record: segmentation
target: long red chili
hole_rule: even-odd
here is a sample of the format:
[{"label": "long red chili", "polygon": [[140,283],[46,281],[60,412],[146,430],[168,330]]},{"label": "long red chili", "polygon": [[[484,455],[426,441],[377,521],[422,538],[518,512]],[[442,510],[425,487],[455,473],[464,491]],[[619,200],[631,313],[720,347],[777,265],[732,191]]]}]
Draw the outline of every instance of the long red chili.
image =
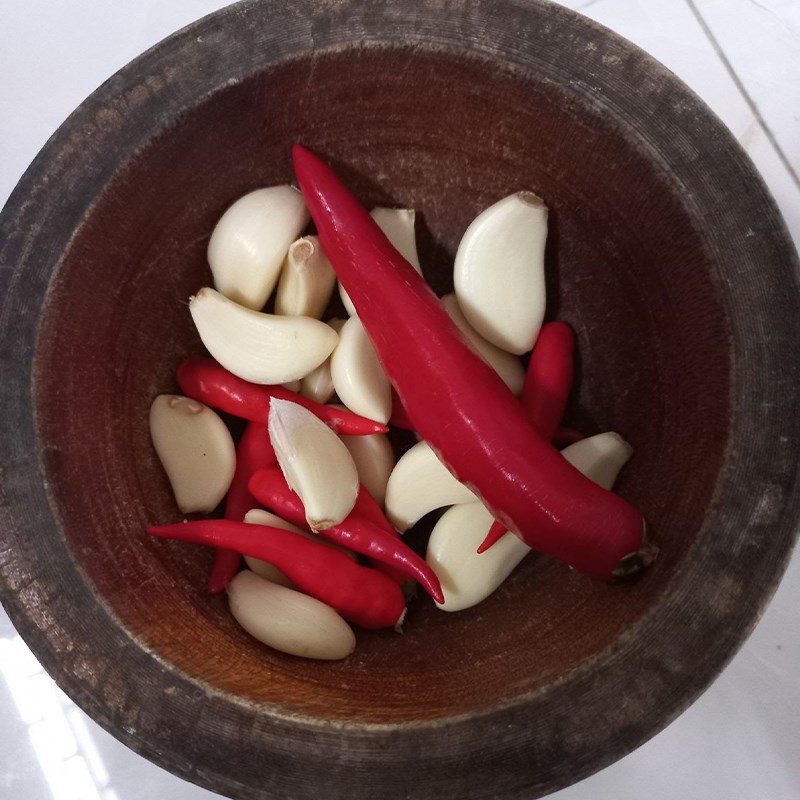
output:
[{"label": "long red chili", "polygon": [[[248,488],[249,479],[256,470],[266,468],[276,463],[276,456],[270,440],[267,424],[250,422],[247,426],[237,447],[235,472],[226,497],[225,518],[234,521],[242,521],[247,512],[258,505]],[[213,594],[223,591],[236,574],[241,560],[241,554],[233,550],[225,549],[217,549],[208,585],[209,592]]]},{"label": "long red chili", "polygon": [[573,363],[574,335],[570,326],[562,322],[551,322],[542,326],[532,352],[521,397],[521,401],[533,425],[545,440],[551,441],[563,418],[565,408],[573,380]]},{"label": "long red chili", "polygon": [[[381,562],[388,563],[404,571],[407,576],[418,581],[437,602],[444,603],[440,582],[431,567],[402,541],[377,525],[352,512],[346,519],[337,525],[318,531],[319,535],[342,546]],[[281,517],[297,525],[306,525],[304,506],[299,496],[290,489],[280,469],[275,467],[256,472],[250,480],[249,489],[257,499]]]},{"label": "long red chili", "polygon": [[[521,398],[521,402],[532,424],[546,441],[552,440],[562,420],[573,380],[573,365],[574,335],[570,326],[562,322],[551,322],[542,326],[531,354]],[[505,535],[507,529],[500,521],[494,521],[486,537],[477,550],[479,554],[484,552]]]},{"label": "long red chili", "polygon": [[235,550],[242,554],[261,559],[272,564],[297,585],[301,591],[322,601],[335,609],[346,619],[365,628],[393,627],[400,621],[405,610],[405,601],[399,585],[387,576],[373,569],[361,566],[342,553],[305,538],[295,533],[270,526],[255,525],[227,520],[204,520],[147,528],[150,535]]},{"label": "long red chili", "polygon": [[521,405],[494,371],[471,351],[436,296],[408,262],[396,251],[376,223],[321,159],[296,144],[293,153],[296,175],[323,246],[337,274],[348,293],[386,371],[416,429],[459,480],[475,490],[495,517],[533,548],[559,558],[583,573],[602,578],[639,568],[646,560],[639,552],[643,542],[644,522],[642,515],[626,501],[594,484],[566,461],[531,425]]},{"label": "long red chili", "polygon": [[211,358],[191,358],[181,364],[177,371],[177,380],[184,395],[236,416],[256,422],[264,423],[268,421],[270,398],[276,398],[290,401],[307,408],[337,433],[349,435],[368,435],[388,432],[387,426],[349,412],[322,404],[279,386],[269,386],[254,384],[235,376]]}]

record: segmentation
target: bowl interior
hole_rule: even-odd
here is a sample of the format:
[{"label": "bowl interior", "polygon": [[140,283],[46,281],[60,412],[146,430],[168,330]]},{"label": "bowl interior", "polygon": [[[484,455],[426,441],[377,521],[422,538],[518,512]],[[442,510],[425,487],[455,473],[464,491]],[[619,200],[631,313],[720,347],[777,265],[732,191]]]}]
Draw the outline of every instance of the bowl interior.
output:
[{"label": "bowl interior", "polygon": [[[344,51],[290,62],[214,94],[125,164],[97,201],[67,250],[49,293],[37,351],[35,405],[50,491],[72,551],[102,599],[136,637],[160,657],[224,693],[290,713],[385,722],[449,716],[496,706],[542,688],[591,660],[655,605],[705,521],[723,458],[729,426],[730,343],[710,259],[694,226],[680,186],[633,145],[619,121],[601,107],[582,104],[552,83],[521,78],[478,59],[398,49]],[[472,610],[444,615],[426,597],[413,602],[402,634],[359,631],[357,652],[344,663],[317,663],[280,655],[249,638],[228,615],[225,599],[204,593],[211,554],[202,548],[148,539],[145,524],[181,519],[149,440],[146,412],[155,394],[177,390],[173,372],[182,358],[203,352],[184,301],[210,278],[204,251],[214,223],[233,199],[253,188],[292,180],[288,148],[298,140],[329,159],[365,204],[410,206],[419,210],[419,249],[425,275],[438,293],[451,290],[452,258],[461,234],[479,210],[509,192],[530,188],[545,198],[552,212],[548,246],[549,318],[569,321],[579,336],[578,382],[567,420],[589,433],[615,429],[633,444],[636,456],[622,474],[618,490],[645,512],[663,552],[656,566],[636,584],[621,587],[592,582],[546,557],[532,555],[493,597]]]}]

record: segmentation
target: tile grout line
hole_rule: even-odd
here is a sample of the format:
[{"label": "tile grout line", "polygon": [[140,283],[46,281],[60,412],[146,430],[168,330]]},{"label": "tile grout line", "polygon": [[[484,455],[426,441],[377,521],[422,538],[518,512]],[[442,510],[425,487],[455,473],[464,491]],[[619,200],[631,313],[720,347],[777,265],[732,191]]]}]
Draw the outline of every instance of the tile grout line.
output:
[{"label": "tile grout line", "polygon": [[763,117],[756,103],[748,92],[716,38],[695,4],[694,0],[686,0],[687,4],[720,60],[756,119],[797,188],[800,189],[800,178],[780,145],[771,129]]}]

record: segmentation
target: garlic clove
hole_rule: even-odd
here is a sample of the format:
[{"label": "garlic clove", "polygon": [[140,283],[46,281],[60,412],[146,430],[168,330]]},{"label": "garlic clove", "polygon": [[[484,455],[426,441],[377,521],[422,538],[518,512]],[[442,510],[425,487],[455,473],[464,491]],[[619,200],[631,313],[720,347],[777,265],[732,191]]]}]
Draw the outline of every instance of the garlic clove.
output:
[{"label": "garlic clove", "polygon": [[251,571],[245,570],[236,575],[227,588],[230,611],[240,626],[256,639],[279,651],[300,657],[329,660],[343,659],[355,650],[355,636],[349,625],[332,608],[312,597],[260,577]]},{"label": "garlic clove", "polygon": [[359,479],[355,464],[347,448],[334,432],[311,412],[296,403],[271,398],[268,428],[277,459],[289,487],[297,493],[304,504],[307,522],[313,531],[320,531],[339,523],[352,511],[359,489]]},{"label": "garlic clove", "polygon": [[184,513],[213,511],[228,491],[236,466],[235,446],[228,430],[221,418],[210,408],[192,399],[176,395],[159,395],[152,403],[149,415],[150,434],[156,452],[169,478],[178,507]]},{"label": "garlic clove", "polygon": [[260,384],[280,384],[302,378],[322,363],[332,352],[338,341],[337,333],[323,322],[307,317],[287,317],[257,312],[235,303],[211,288],[202,288],[190,301],[190,311],[201,339],[212,356],[227,369],[243,379]]},{"label": "garlic clove", "polygon": [[216,289],[235,302],[248,308],[261,310],[273,290],[290,245],[308,224],[309,214],[299,190],[287,185],[281,185],[255,190],[245,195],[232,204],[219,220],[210,238],[207,254]]},{"label": "garlic clove", "polygon": [[[389,477],[395,465],[394,452],[386,434],[374,434],[362,436],[339,435],[341,439],[351,454],[357,469],[360,482],[381,507],[384,507],[386,488]],[[336,408],[345,409],[344,405],[334,404]]]},{"label": "garlic clove", "polygon": [[464,316],[459,306],[455,294],[448,294],[442,298],[445,309],[452,320],[459,329],[473,349],[486,363],[494,369],[515,395],[521,395],[525,378],[525,370],[518,357],[499,348],[487,341],[472,328]]},{"label": "garlic clove", "polygon": [[485,339],[505,351],[520,355],[532,349],[542,323],[545,307],[544,253],[547,234],[548,210],[543,200],[530,192],[519,192],[503,199],[486,209],[470,224],[459,245],[455,260],[454,275],[455,293],[464,316],[475,331]]},{"label": "garlic clove", "polygon": [[298,379],[281,384],[282,387],[292,392],[299,393],[301,386],[301,380]]},{"label": "garlic clove", "polygon": [[[326,403],[334,395],[334,389],[330,366],[330,357],[302,379],[300,383],[300,394],[319,403]],[[343,319],[333,318],[326,323],[339,334],[345,322]]]},{"label": "garlic clove", "polygon": [[457,611],[471,607],[483,600],[497,589],[530,550],[515,534],[508,532],[488,550],[480,555],[476,552],[493,522],[493,517],[480,502],[453,505],[445,512],[435,525],[429,540],[426,559],[440,580],[445,599],[444,604],[437,604],[440,609],[447,611]]},{"label": "garlic clove", "polygon": [[371,341],[358,317],[351,317],[344,325],[339,334],[339,342],[331,357],[331,373],[334,389],[339,398],[350,411],[381,423],[385,424],[391,415],[391,385],[381,365]]},{"label": "garlic clove", "polygon": [[[340,551],[355,561],[357,557],[353,552],[298,527],[267,510],[255,508],[248,511],[243,522],[274,527],[292,532],[311,540],[323,546]],[[244,560],[250,569],[261,577],[287,587],[294,587],[294,583],[273,565],[265,561],[249,556],[244,556]]]},{"label": "garlic clove", "polygon": [[275,313],[282,315],[306,316],[318,319],[322,316],[329,302],[336,283],[336,275],[321,245],[317,236],[307,236],[297,240],[290,246],[278,285],[275,304]]},{"label": "garlic clove", "polygon": [[[426,559],[439,578],[446,601],[438,607],[446,611],[458,611],[476,605],[495,591],[531,549],[510,531],[481,555],[476,552],[493,522],[493,518],[480,502],[452,506],[439,520],[433,530],[429,541]],[[609,432],[593,436],[571,445],[561,452],[568,461],[590,479],[607,489],[611,489],[620,470],[632,455],[632,447],[617,434]]]},{"label": "garlic clove", "polygon": [[633,455],[633,447],[616,432],[606,432],[583,439],[567,447],[560,452],[573,466],[595,483],[608,490],[612,488],[621,469]]},{"label": "garlic clove", "polygon": [[[396,209],[376,207],[372,210],[371,215],[394,247],[414,268],[418,273],[422,274],[417,252],[415,233],[415,211],[411,209]],[[356,316],[356,311],[344,287],[339,282],[339,294],[347,312],[351,316]]]},{"label": "garlic clove", "polygon": [[421,441],[408,450],[398,461],[388,480],[385,499],[386,513],[389,520],[400,531],[406,531],[427,513],[443,506],[477,501],[477,496],[451,474],[426,442]]}]

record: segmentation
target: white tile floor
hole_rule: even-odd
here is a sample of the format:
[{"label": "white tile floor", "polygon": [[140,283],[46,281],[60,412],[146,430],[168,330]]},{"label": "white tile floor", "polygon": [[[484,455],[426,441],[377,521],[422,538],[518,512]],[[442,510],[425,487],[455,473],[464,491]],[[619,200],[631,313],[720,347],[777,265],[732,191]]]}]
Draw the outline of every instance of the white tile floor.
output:
[{"label": "white tile floor", "polygon": [[[709,800],[798,800],[800,789],[800,556],[795,557],[766,615],[739,654],[704,696],[664,732],[623,760],[583,782],[550,796],[552,800],[641,800],[673,800],[678,797]],[[800,0],[565,0],[564,4],[623,34],[663,62],[699,94],[734,132],[762,173],[783,212],[796,243],[800,237]],[[138,54],[180,26],[227,4],[218,0],[69,0],[2,0],[0,10],[0,202],[4,202],[23,171],[55,128],[99,83]],[[0,796],[30,800],[200,800],[217,796],[179,780],[130,752],[88,719],[49,680],[0,610]]]}]

